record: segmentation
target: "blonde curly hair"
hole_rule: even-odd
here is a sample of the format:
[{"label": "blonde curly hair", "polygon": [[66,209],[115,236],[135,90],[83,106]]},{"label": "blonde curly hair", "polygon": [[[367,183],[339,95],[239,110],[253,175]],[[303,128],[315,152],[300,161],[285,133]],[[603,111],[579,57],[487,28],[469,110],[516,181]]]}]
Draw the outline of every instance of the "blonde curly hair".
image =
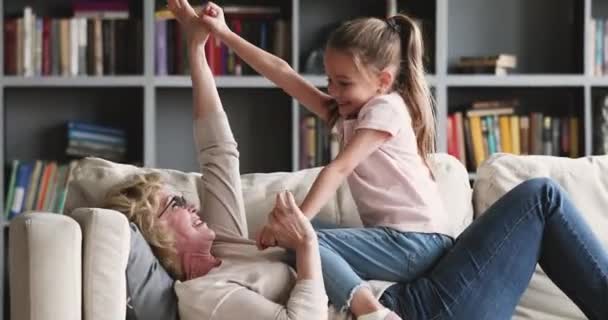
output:
[{"label": "blonde curly hair", "polygon": [[161,200],[160,193],[164,186],[159,173],[148,173],[146,174],[137,174],[112,188],[106,195],[105,200],[105,207],[123,213],[129,220],[137,225],[143,236],[150,245],[153,251],[165,269],[176,279],[183,279],[183,273],[180,260],[175,246],[176,242],[172,230],[165,224],[160,222],[157,214],[159,210]]}]

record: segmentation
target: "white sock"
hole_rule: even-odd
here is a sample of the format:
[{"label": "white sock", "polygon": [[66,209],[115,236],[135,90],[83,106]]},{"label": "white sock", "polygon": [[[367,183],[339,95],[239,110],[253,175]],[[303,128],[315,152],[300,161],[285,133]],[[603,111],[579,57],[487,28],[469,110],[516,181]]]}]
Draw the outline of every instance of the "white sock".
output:
[{"label": "white sock", "polygon": [[390,313],[390,309],[384,308],[374,312],[363,315],[357,317],[357,320],[384,320],[386,316]]}]

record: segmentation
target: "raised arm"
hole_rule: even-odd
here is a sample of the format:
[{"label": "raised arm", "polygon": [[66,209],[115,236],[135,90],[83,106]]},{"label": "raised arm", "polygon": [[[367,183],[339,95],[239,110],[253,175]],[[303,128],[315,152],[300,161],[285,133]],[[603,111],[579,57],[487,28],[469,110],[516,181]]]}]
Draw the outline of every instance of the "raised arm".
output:
[{"label": "raised arm", "polygon": [[201,20],[208,28],[228,46],[236,52],[238,56],[258,72],[281,88],[288,94],[296,99],[304,106],[324,121],[328,121],[330,107],[332,103],[332,98],[327,94],[318,89],[301,76],[284,60],[262,49],[257,47],[230,30],[225,21],[222,9],[214,3],[209,2],[204,10]]}]

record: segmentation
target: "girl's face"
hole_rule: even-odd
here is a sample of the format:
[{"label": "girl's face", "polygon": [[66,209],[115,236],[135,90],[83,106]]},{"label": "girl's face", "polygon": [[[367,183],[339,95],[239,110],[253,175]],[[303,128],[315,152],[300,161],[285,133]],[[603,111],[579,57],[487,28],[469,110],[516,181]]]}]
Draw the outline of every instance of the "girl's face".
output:
[{"label": "girl's face", "polygon": [[324,58],[325,69],[328,79],[328,92],[335,100],[338,106],[340,115],[343,117],[355,116],[367,101],[382,92],[379,77],[372,74],[362,72],[356,65],[352,55],[335,49],[327,48]]},{"label": "girl's face", "polygon": [[166,222],[169,227],[175,234],[176,244],[176,248],[179,253],[192,252],[198,252],[203,248],[210,248],[215,236],[214,231],[208,228],[207,224],[201,221],[197,211],[193,205],[186,203],[185,199],[181,196],[168,193],[164,191],[160,193],[160,207],[158,215],[161,222]]}]

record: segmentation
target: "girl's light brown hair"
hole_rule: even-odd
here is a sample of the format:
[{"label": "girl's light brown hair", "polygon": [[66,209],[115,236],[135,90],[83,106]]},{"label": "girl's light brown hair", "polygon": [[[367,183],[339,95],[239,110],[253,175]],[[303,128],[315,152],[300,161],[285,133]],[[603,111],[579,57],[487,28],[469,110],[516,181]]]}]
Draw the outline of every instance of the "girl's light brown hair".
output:
[{"label": "girl's light brown hair", "polygon": [[161,200],[160,193],[164,185],[161,180],[160,175],[156,173],[149,173],[147,174],[138,174],[131,177],[124,182],[114,187],[106,194],[105,203],[106,208],[115,210],[124,214],[129,220],[137,225],[143,236],[150,245],[153,251],[165,269],[176,279],[183,279],[183,273],[175,245],[175,240],[172,232],[165,224],[160,222],[158,215]]},{"label": "girl's light brown hair", "polygon": [[[412,120],[412,124],[417,141],[418,152],[429,169],[431,168],[429,161],[430,154],[435,152],[435,142],[436,136],[433,99],[426,81],[423,60],[423,42],[420,29],[413,19],[403,14],[399,14],[385,20],[374,18],[360,18],[346,22],[336,29],[330,36],[327,43],[327,49],[337,50],[351,55],[356,65],[363,71],[374,74],[391,67],[397,69],[392,89],[397,92],[403,97]],[[330,127],[335,124],[337,110],[334,111],[330,117]]]}]

